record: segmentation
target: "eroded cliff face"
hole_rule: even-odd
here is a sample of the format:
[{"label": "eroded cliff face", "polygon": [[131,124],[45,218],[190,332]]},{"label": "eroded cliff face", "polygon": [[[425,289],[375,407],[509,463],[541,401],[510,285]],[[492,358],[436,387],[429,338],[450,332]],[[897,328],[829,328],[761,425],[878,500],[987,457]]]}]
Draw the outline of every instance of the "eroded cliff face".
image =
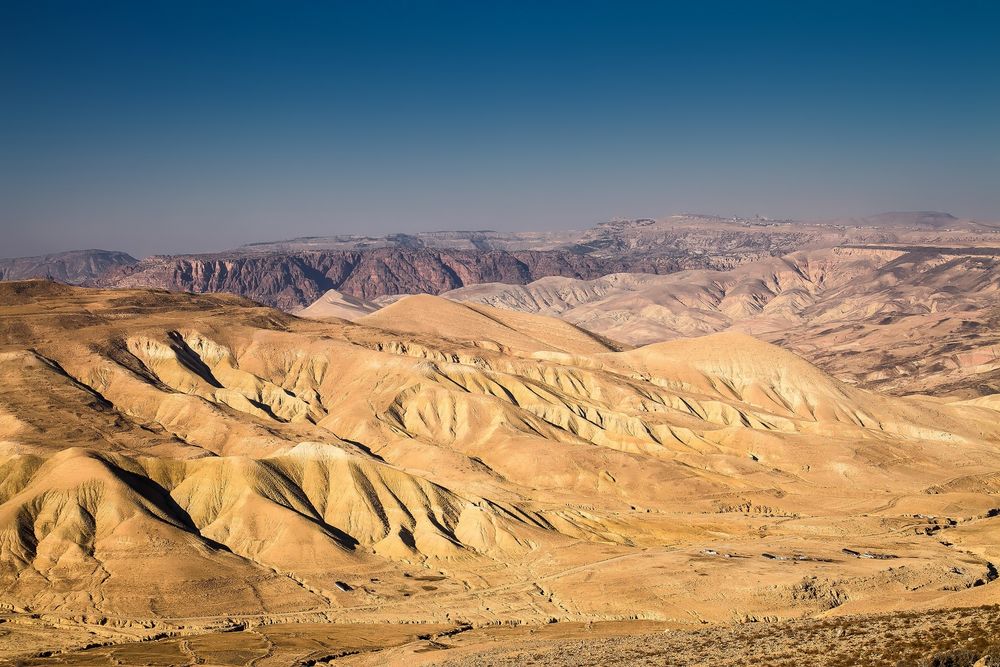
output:
[{"label": "eroded cliff face", "polygon": [[547,276],[592,280],[613,273],[662,274],[695,269],[726,271],[748,264],[801,251],[864,244],[1000,245],[997,228],[940,214],[923,213],[886,219],[862,219],[825,223],[734,218],[687,214],[655,220],[615,220],[582,231],[482,232],[436,232],[375,237],[357,236],[313,237],[258,244],[212,254],[149,257],[138,262],[124,253],[83,251],[39,258],[0,260],[0,280],[47,276],[62,282],[103,287],[154,287],[178,291],[234,293],[290,312],[304,308],[332,289],[365,300],[393,294],[438,293],[480,283],[522,285]]},{"label": "eroded cliff face", "polygon": [[208,255],[154,256],[132,265],[114,268],[89,283],[104,287],[154,287],[178,291],[234,293],[288,311],[303,309],[331,290],[366,299],[398,294],[439,293],[471,285],[486,283],[524,284],[549,276],[589,280],[615,273],[665,274],[687,269],[727,269],[765,257],[778,255],[811,245],[834,245],[842,239],[839,231],[800,231],[785,226],[778,229],[687,219],[671,224],[634,221],[605,225],[573,238],[551,233],[505,241],[507,248],[499,241],[470,247],[453,239],[437,240],[434,246],[419,238],[392,238],[376,244],[355,240],[321,239],[309,241],[318,249],[309,250],[306,243],[271,244]]},{"label": "eroded cliff face", "polygon": [[150,287],[197,292],[229,292],[286,310],[292,310],[307,306],[331,289],[368,299],[391,294],[422,293],[435,294],[467,285],[488,282],[523,284],[541,277],[554,275],[588,279],[619,271],[667,273],[678,269],[676,260],[663,257],[624,258],[616,259],[595,257],[567,251],[473,251],[418,248],[378,248],[362,250],[280,253],[150,257],[133,266],[112,270],[94,281],[95,285],[117,287]]}]

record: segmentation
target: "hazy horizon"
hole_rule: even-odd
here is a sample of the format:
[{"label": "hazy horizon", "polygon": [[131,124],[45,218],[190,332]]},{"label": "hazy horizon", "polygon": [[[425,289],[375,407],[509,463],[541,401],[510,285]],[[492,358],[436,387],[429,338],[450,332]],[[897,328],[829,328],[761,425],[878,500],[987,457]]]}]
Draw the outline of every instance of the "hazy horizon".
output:
[{"label": "hazy horizon", "polygon": [[[226,246],[190,250],[134,252],[127,248],[92,245],[50,250],[37,253],[1,256],[0,259],[12,259],[22,257],[38,257],[76,251],[95,250],[114,252],[124,252],[138,259],[160,255],[187,255],[210,254],[234,250],[247,246],[302,239],[341,236],[353,236],[378,238],[396,234],[413,234],[443,232],[496,232],[513,233],[537,231],[582,231],[601,223],[619,219],[627,220],[662,219],[675,215],[710,216],[724,218],[751,218],[758,216],[776,221],[791,220],[792,223],[833,222],[839,220],[855,219],[890,213],[944,213],[955,215],[950,211],[912,211],[892,210],[840,216],[833,218],[786,218],[758,213],[716,213],[709,211],[691,211],[658,215],[612,216],[583,225],[569,225],[558,227],[511,228],[503,230],[485,227],[465,227],[414,229],[403,231],[390,229],[383,232],[346,231],[288,236],[278,236],[253,240]],[[977,222],[1000,224],[997,220],[978,219]],[[958,220],[973,220],[969,217],[954,215]]]},{"label": "hazy horizon", "polygon": [[206,252],[292,237],[463,229],[581,229],[614,217],[659,217],[684,211],[800,219],[855,217],[890,211],[936,210],[983,221],[1000,221],[1000,89],[995,85],[1000,49],[993,32],[1000,10],[988,2],[771,3],[546,3],[542,6],[470,3],[238,3],[7,3],[0,35],[0,77],[5,95],[0,162],[0,224],[4,258],[87,248],[121,249],[134,255]]}]

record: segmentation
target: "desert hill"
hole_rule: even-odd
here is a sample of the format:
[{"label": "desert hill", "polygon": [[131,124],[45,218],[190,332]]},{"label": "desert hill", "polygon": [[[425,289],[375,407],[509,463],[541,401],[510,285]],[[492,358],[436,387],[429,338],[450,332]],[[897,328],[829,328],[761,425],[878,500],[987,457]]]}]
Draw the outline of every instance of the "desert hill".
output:
[{"label": "desert hill", "polygon": [[559,316],[591,330],[635,344],[644,344],[679,337],[720,331],[749,318],[775,316],[800,322],[800,311],[831,289],[870,273],[903,253],[899,251],[837,248],[799,253],[749,263],[729,271],[685,271],[662,276],[627,273],[610,275],[591,281],[554,277],[544,278],[527,285],[483,284],[446,292],[443,296],[457,301],[482,303],[501,308]]},{"label": "desert hill", "polygon": [[663,276],[617,274],[590,281],[551,277],[525,285],[482,284],[451,291],[442,296],[465,303],[483,303],[498,308],[557,316],[593,332],[634,345],[728,330],[747,332],[796,351],[835,376],[857,385],[902,393],[940,393],[964,398],[1000,392],[998,378],[995,295],[1000,287],[1000,270],[995,249],[879,246],[804,251],[751,263],[726,271],[686,271]]},{"label": "desert hill", "polygon": [[323,296],[305,308],[294,312],[297,316],[312,319],[321,319],[335,317],[351,321],[377,310],[380,306],[372,302],[334,290],[328,290]]},{"label": "desert hill", "polygon": [[[993,403],[882,395],[840,382],[801,357],[745,334],[724,333],[622,350],[561,320],[424,296],[406,298],[353,322],[304,320],[236,297],[143,290],[94,290],[34,281],[0,284],[0,596],[7,622],[0,647],[6,656],[25,655],[23,638],[50,650],[277,623],[399,621],[444,625],[642,619],[684,627],[761,618],[794,618],[997,603],[996,480],[1000,473],[1000,419]],[[45,639],[42,627],[64,628]]]},{"label": "desert hill", "polygon": [[357,320],[358,323],[404,333],[429,335],[439,338],[470,342],[476,345],[521,354],[545,351],[551,351],[585,355],[621,349],[620,345],[557,319],[475,304],[462,304],[431,295],[413,295],[407,296]]}]

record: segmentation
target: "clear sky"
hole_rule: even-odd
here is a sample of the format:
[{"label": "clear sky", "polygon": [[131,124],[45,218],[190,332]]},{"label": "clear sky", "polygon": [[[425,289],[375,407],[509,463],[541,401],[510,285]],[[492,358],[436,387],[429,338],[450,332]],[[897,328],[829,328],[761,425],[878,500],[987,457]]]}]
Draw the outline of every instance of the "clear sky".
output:
[{"label": "clear sky", "polygon": [[817,218],[902,210],[942,210],[984,220],[1000,220],[1000,2],[798,0],[794,2],[587,2],[465,0],[460,2],[184,0],[2,1],[0,14],[0,257],[100,246],[139,254],[218,250],[248,242],[311,235],[452,229],[582,228],[613,216],[652,217],[685,211]]}]

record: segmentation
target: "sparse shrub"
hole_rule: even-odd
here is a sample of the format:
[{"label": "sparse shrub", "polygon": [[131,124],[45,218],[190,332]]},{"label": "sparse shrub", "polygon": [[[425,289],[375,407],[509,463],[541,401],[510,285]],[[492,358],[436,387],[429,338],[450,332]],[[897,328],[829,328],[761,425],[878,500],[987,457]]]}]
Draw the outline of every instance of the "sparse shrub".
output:
[{"label": "sparse shrub", "polygon": [[941,653],[925,658],[916,664],[920,667],[972,667],[981,658],[980,654],[968,650],[960,649]]}]

